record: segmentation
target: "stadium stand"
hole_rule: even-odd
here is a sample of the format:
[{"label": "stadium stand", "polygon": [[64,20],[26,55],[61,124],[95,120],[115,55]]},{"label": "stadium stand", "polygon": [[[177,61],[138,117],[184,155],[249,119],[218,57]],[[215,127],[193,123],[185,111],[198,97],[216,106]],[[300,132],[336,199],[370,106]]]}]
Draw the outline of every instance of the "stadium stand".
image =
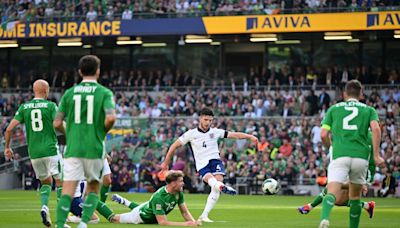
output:
[{"label": "stadium stand", "polygon": [[[113,191],[129,191],[152,192],[164,183],[158,175],[159,166],[170,144],[185,131],[196,126],[198,111],[205,106],[212,108],[217,117],[214,125],[221,128],[246,132],[257,136],[262,142],[257,146],[242,140],[228,140],[220,144],[221,154],[227,172],[226,181],[244,194],[259,194],[262,181],[269,176],[278,179],[283,185],[283,194],[309,194],[311,190],[305,192],[293,187],[301,185],[315,187],[325,185],[328,159],[320,138],[320,121],[324,116],[329,106],[342,100],[341,88],[348,80],[357,79],[366,85],[364,102],[376,108],[381,120],[382,136],[381,152],[396,180],[400,183],[400,81],[398,59],[393,53],[397,53],[399,43],[388,39],[384,31],[378,35],[373,31],[367,34],[354,32],[354,36],[366,40],[362,45],[339,43],[340,48],[331,50],[321,41],[304,42],[304,46],[291,52],[294,57],[298,51],[302,62],[297,62],[286,53],[284,64],[275,64],[272,58],[253,67],[244,67],[244,71],[238,72],[232,67],[236,62],[224,65],[198,65],[194,71],[184,63],[151,65],[158,61],[161,50],[147,68],[142,63],[135,65],[131,60],[145,52],[133,56],[134,48],[130,47],[123,57],[129,64],[114,63],[102,70],[100,82],[115,91],[118,122],[107,138],[107,151],[112,157]],[[281,0],[226,1],[196,0],[161,1],[155,0],[141,1],[119,0],[112,1],[98,0],[22,0],[18,1],[0,0],[0,15],[2,28],[11,22],[45,22],[123,20],[155,18],[170,18],[233,15],[260,15],[347,12],[365,12],[394,11],[400,9],[400,1],[388,0]],[[24,59],[28,54],[12,50],[3,51],[0,57],[9,66],[0,68],[0,135],[2,139],[6,127],[20,104],[32,99],[31,88],[32,82],[39,78],[47,79],[52,89],[51,100],[58,102],[62,92],[79,82],[75,61],[68,57],[57,55],[54,47],[49,48],[45,48],[40,57],[48,62],[37,67],[27,61],[18,67],[9,67],[30,58],[36,63],[36,56]],[[15,172],[22,180],[24,189],[36,189],[39,185],[26,154],[24,129],[20,127],[13,134],[13,148],[20,148],[12,162],[0,155],[0,172]],[[174,158],[173,168],[185,172],[185,188],[192,193],[208,191],[200,180],[194,168],[191,154],[187,148],[181,148]],[[106,45],[115,45],[114,38],[99,42],[91,40],[90,44],[98,48],[94,53],[116,54]],[[388,170],[380,170],[375,177],[374,190],[379,188]],[[268,44],[259,51],[257,58],[264,59],[263,54],[273,55],[273,51],[266,50],[274,45]],[[324,64],[317,64],[307,60],[324,55]],[[81,55],[81,51],[76,52],[72,49],[65,49],[76,57]],[[351,46],[343,59],[340,50]],[[186,45],[176,48],[171,55],[178,55],[176,49],[185,49]],[[43,43],[54,45],[48,36]],[[352,51],[357,52],[357,57],[348,58]],[[229,42],[240,43],[240,39],[236,37]],[[222,60],[214,57],[213,62],[228,61]],[[24,44],[30,44],[30,39],[26,39]]]}]

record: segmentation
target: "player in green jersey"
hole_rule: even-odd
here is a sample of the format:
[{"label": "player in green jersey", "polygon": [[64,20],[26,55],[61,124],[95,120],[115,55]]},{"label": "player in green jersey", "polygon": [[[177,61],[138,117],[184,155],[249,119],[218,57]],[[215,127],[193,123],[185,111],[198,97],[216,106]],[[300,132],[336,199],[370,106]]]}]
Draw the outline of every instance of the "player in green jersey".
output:
[{"label": "player in green jersey", "polygon": [[[358,101],[362,96],[362,86],[360,82],[356,80],[351,80],[345,85],[344,97],[345,101],[334,105],[330,107],[322,123],[321,137],[326,149],[332,145],[331,161],[328,170],[328,192],[324,198],[321,215],[320,228],[329,227],[329,215],[342,190],[342,185],[349,181],[350,228],[357,228],[359,224],[361,209],[361,204],[360,200],[362,187],[365,181],[370,151],[368,144],[368,127],[372,130],[373,157],[377,166],[384,167],[384,161],[379,153],[380,149],[380,145],[381,133],[378,121],[378,116],[375,109]],[[332,144],[329,135],[330,130],[332,134]]]},{"label": "player in green jersey", "polygon": [[16,113],[14,118],[9,125],[5,133],[5,155],[11,160],[13,156],[13,152],[10,146],[11,135],[14,128],[21,123],[25,124],[28,148],[28,152],[36,176],[41,182],[40,192],[42,208],[40,212],[43,224],[50,228],[51,222],[48,206],[48,201],[50,196],[53,177],[55,178],[57,189],[57,199],[61,194],[61,179],[62,171],[61,156],[59,155],[57,143],[57,136],[52,124],[57,112],[57,107],[55,103],[47,100],[49,93],[49,86],[47,82],[43,80],[38,80],[33,83],[34,99],[21,105]]},{"label": "player in green jersey", "polygon": [[[366,178],[367,184],[363,186],[363,192],[366,193],[368,189],[368,186],[372,184],[373,182],[376,169],[375,162],[373,158],[372,141],[372,134],[369,132],[368,137],[370,148],[370,153],[368,169]],[[327,188],[325,187],[314,199],[311,203],[308,203],[303,206],[298,208],[298,211],[302,214],[308,214],[311,210],[317,206],[322,203],[324,197],[327,193]],[[349,184],[347,183],[342,185],[342,189],[339,195],[336,200],[335,205],[338,206],[349,206],[349,195],[348,188]],[[375,205],[374,201],[367,202],[361,201],[361,205],[368,213],[370,218],[372,218],[374,214]]]},{"label": "player in green jersey", "polygon": [[[131,212],[120,214],[114,214],[105,204],[98,210],[103,217],[107,218],[110,222],[117,223],[142,224],[157,224],[165,226],[197,226],[201,225],[201,221],[195,221],[195,220],[189,211],[184,201],[183,192],[183,188],[184,184],[183,179],[184,174],[180,171],[168,171],[166,178],[167,185],[159,189],[151,196],[150,200],[139,205],[139,204],[130,201],[116,194],[112,195],[112,200],[128,207],[132,209]],[[167,216],[174,208],[177,204],[182,215],[186,222],[178,222],[168,221]]]},{"label": "player in green jersey", "polygon": [[104,139],[107,133],[112,127],[116,119],[115,112],[115,105],[112,91],[96,82],[100,73],[100,59],[92,55],[88,55],[81,58],[79,62],[79,73],[83,79],[81,83],[67,90],[64,94],[61,99],[59,110],[53,124],[56,129],[63,130],[63,120],[66,119],[66,137],[67,145],[64,162],[64,179],[62,196],[58,204],[57,211],[57,227],[63,227],[70,209],[72,199],[78,182],[84,179],[88,182],[87,195],[83,205],[82,222],[77,226],[80,228],[86,227],[96,208],[99,200],[99,184],[104,167],[105,149]]}]

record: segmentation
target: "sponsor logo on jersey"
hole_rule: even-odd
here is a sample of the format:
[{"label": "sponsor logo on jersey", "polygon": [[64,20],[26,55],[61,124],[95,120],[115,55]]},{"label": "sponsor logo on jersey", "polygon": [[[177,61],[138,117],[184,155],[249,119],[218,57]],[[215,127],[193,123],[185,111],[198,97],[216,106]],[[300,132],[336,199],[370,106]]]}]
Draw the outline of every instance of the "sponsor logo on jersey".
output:
[{"label": "sponsor logo on jersey", "polygon": [[214,133],[210,133],[209,135],[212,140],[214,137]]}]

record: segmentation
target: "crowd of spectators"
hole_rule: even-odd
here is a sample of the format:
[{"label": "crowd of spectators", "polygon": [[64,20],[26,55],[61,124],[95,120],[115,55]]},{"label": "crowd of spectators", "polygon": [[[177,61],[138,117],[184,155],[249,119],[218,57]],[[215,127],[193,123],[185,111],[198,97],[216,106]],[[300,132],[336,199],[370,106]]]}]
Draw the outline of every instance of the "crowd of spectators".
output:
[{"label": "crowd of spectators", "polygon": [[[337,66],[326,69],[301,68],[291,69],[284,67],[280,69],[262,69],[258,74],[254,69],[250,69],[248,75],[239,79],[230,71],[226,77],[221,77],[217,70],[195,77],[188,72],[172,71],[170,69],[144,72],[140,70],[122,71],[103,71],[99,81],[105,86],[117,89],[125,87],[124,91],[132,92],[116,92],[117,117],[148,117],[153,118],[171,116],[195,116],[199,109],[204,106],[211,107],[220,116],[242,116],[248,118],[261,118],[267,116],[283,116],[284,118],[292,116],[312,116],[317,115],[322,119],[330,104],[341,99],[340,95],[334,98],[340,91],[322,89],[315,93],[316,86],[322,85],[337,89],[349,80],[355,78],[365,84],[372,83],[380,83],[389,84],[385,89],[371,91],[372,95],[366,100],[367,104],[375,106],[381,118],[399,116],[400,91],[398,87],[399,81],[399,74],[397,70],[390,70],[384,73],[380,68],[370,71],[365,67],[339,69]],[[32,98],[32,93],[16,93],[8,97],[0,95],[0,116],[13,116],[20,104]],[[76,73],[70,74],[64,71],[57,71],[49,77],[46,73],[40,77],[47,80],[52,88],[68,88],[79,82],[80,77]],[[0,85],[4,88],[23,88],[30,89],[33,81],[37,78],[31,73],[22,81],[20,74],[12,78],[4,73]],[[377,97],[377,102],[371,101],[371,97]],[[50,99],[57,102],[53,94]]]},{"label": "crowd of spectators", "polygon": [[67,0],[63,1],[59,0],[0,0],[0,14],[2,23],[13,20],[28,21],[47,21],[84,20],[93,21],[98,20],[131,19],[139,14],[148,13],[160,16],[170,13],[186,14],[191,13],[211,14],[232,13],[239,13],[243,14],[250,13],[274,14],[296,12],[312,12],[318,10],[336,10],[344,11],[373,10],[379,7],[394,7],[399,5],[399,2],[394,0],[254,0],[248,1],[232,0],[228,1],[196,0],[145,0],[141,1],[121,0],[108,1],[104,0]]},{"label": "crowd of spectators", "polygon": [[[203,72],[194,74],[188,70],[183,70],[179,69],[173,70],[169,68],[152,70],[102,70],[99,81],[107,87],[127,87],[135,89],[159,92],[166,90],[170,91],[174,88],[179,87],[202,87],[199,89],[211,88],[215,90],[247,91],[251,88],[259,89],[267,86],[271,88],[285,86],[292,90],[296,87],[307,87],[323,85],[330,86],[340,86],[352,79],[356,79],[360,81],[364,84],[387,84],[396,85],[400,83],[400,68],[395,68],[383,69],[379,67],[355,66],[351,67],[347,66],[341,67],[335,65],[331,67],[314,67],[310,66],[300,67],[285,65],[281,67],[274,67],[250,68],[246,74],[237,75],[231,71],[224,73],[217,69],[208,69]],[[39,78],[46,80],[52,88],[61,88],[66,89],[78,83],[81,79],[78,74],[77,70],[70,71],[60,70],[55,70],[49,74],[31,71],[24,75],[17,73],[9,74],[0,71],[0,88],[14,88],[19,89],[32,87],[32,82]]]}]

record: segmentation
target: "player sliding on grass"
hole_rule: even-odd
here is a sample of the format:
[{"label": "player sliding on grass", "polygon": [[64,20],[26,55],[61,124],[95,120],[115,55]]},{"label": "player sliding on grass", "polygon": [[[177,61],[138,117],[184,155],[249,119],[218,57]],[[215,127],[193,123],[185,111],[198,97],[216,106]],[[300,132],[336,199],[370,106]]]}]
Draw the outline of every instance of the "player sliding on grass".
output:
[{"label": "player sliding on grass", "polygon": [[[381,133],[378,121],[378,116],[375,109],[358,101],[362,96],[362,86],[360,82],[356,80],[352,80],[346,83],[344,95],[345,101],[334,105],[327,112],[322,123],[321,137],[326,149],[332,145],[331,161],[328,168],[328,178],[327,193],[323,200],[320,223],[319,228],[325,228],[329,227],[329,217],[332,209],[342,192],[342,187],[345,183],[349,183],[349,195],[350,213],[349,211],[350,228],[358,228],[361,214],[361,201],[360,201],[362,186],[366,183],[365,179],[368,165],[368,159],[370,155],[370,149],[368,141],[368,128],[371,128],[372,133],[373,155],[376,165],[380,167],[385,167],[384,161],[380,155],[380,148]],[[332,131],[332,143],[329,135],[329,131]]]},{"label": "player sliding on grass", "polygon": [[229,132],[225,130],[214,128],[210,128],[214,117],[213,112],[207,108],[203,108],[200,113],[200,119],[198,127],[190,130],[185,133],[170,146],[165,159],[162,165],[162,170],[168,170],[169,164],[177,148],[186,144],[188,144],[190,149],[193,154],[196,168],[201,176],[203,181],[207,183],[212,188],[207,201],[205,208],[202,214],[199,218],[200,221],[207,222],[214,222],[207,217],[209,213],[215,205],[219,198],[221,192],[228,194],[234,195],[236,194],[236,190],[228,186],[223,183],[223,176],[225,172],[223,164],[220,158],[220,153],[218,147],[218,140],[221,138],[225,138],[248,139],[257,144],[258,140],[255,136],[239,132]]},{"label": "player sliding on grass", "polygon": [[[375,162],[373,158],[372,141],[372,135],[370,132],[368,136],[369,137],[370,153],[369,161],[368,170],[366,178],[368,184],[363,186],[363,190],[365,194],[368,189],[368,185],[371,185],[373,182],[376,169]],[[318,196],[314,198],[312,202],[304,205],[304,206],[298,208],[298,211],[302,214],[308,214],[311,210],[317,206],[322,203],[323,199],[327,193],[327,188],[325,187]],[[349,206],[349,193],[348,189],[349,185],[348,183],[343,185],[340,193],[336,200],[335,205],[338,206]],[[361,201],[361,205],[368,213],[370,218],[372,218],[374,214],[375,202],[373,201],[367,202]]]},{"label": "player sliding on grass", "polygon": [[[141,224],[157,224],[165,226],[197,226],[201,225],[201,221],[195,221],[184,202],[183,189],[184,184],[183,179],[184,174],[180,171],[169,171],[166,176],[166,186],[162,187],[151,196],[150,200],[139,205],[139,204],[130,201],[116,194],[112,196],[112,200],[118,203],[126,206],[130,208],[131,212],[120,214],[115,214],[104,204],[98,208],[99,213],[111,222],[116,223]],[[167,216],[175,207],[177,204],[183,217],[186,222],[180,222],[168,221]]]},{"label": "player sliding on grass", "polygon": [[47,82],[43,80],[38,80],[33,83],[34,99],[23,104],[19,108],[14,118],[9,125],[5,133],[5,156],[12,160],[13,152],[10,147],[10,143],[12,131],[18,124],[25,123],[28,148],[28,152],[36,176],[41,182],[40,194],[42,206],[40,213],[44,226],[51,227],[50,211],[49,213],[48,203],[51,192],[52,180],[55,179],[57,188],[57,199],[61,197],[62,184],[61,180],[62,170],[61,157],[58,150],[56,133],[53,127],[53,121],[56,116],[57,108],[56,104],[47,100],[49,93],[49,86]]}]

